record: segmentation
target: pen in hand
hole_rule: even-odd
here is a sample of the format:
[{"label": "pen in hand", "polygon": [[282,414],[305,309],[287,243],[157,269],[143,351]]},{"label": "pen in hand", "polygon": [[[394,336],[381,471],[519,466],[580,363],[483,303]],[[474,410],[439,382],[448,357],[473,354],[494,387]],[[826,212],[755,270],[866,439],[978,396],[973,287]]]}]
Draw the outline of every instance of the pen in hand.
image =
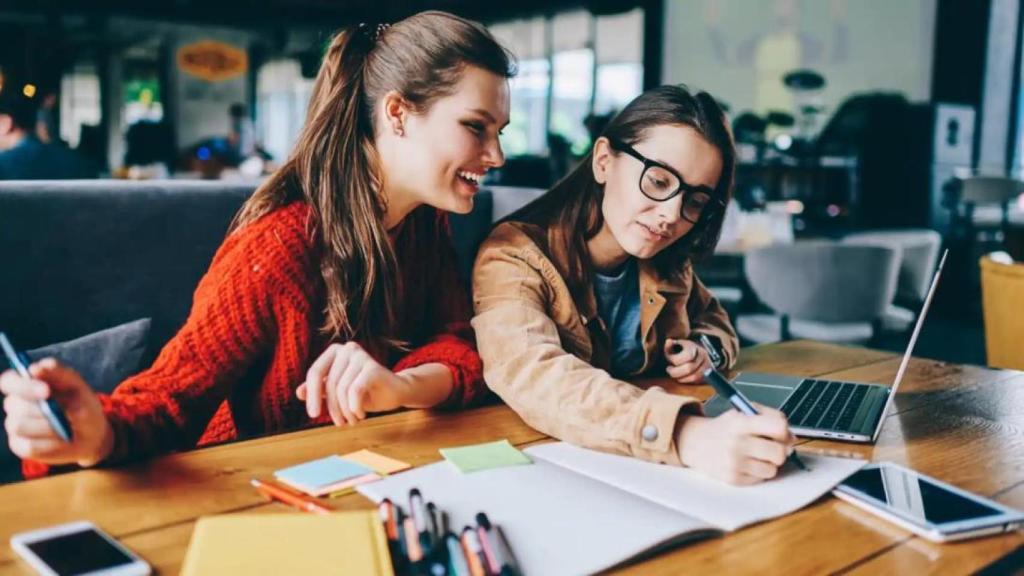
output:
[{"label": "pen in hand", "polygon": [[[58,403],[51,397],[38,401],[39,408],[53,430],[66,442],[71,442],[73,438],[72,426]],[[12,369],[16,370],[22,378],[31,379],[31,375],[28,370],[29,363],[28,358],[14,348],[5,334],[0,331],[0,345]]]},{"label": "pen in hand", "polygon": [[[728,400],[733,407],[742,413],[748,415],[758,415],[757,411],[747,398],[738,390],[723,376],[718,371],[713,368],[708,368],[704,373],[704,379],[715,389],[716,393]],[[790,463],[802,470],[806,471],[810,470],[799,458],[794,450],[787,458]]]}]

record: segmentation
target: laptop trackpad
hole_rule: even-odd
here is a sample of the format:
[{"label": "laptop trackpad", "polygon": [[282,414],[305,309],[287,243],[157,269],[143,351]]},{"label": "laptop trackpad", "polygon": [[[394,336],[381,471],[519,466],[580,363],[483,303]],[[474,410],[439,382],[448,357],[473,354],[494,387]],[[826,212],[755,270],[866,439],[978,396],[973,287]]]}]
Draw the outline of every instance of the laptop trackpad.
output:
[{"label": "laptop trackpad", "polygon": [[[746,384],[737,382],[733,385],[747,398],[753,402],[776,408],[781,407],[793,390],[789,388],[772,387]],[[705,415],[712,417],[716,416],[732,408],[728,401],[716,394],[704,404]]]}]

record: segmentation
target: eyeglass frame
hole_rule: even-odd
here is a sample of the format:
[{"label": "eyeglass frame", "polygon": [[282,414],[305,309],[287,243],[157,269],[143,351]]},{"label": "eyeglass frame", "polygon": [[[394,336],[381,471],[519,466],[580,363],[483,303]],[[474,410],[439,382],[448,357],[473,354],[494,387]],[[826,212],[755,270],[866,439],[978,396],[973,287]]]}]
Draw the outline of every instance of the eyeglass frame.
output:
[{"label": "eyeglass frame", "polygon": [[[658,202],[665,202],[685,192],[680,210],[680,214],[683,219],[694,224],[705,221],[711,217],[715,211],[724,209],[726,205],[721,199],[716,197],[715,190],[705,185],[690,186],[676,170],[661,162],[647,158],[630,145],[620,140],[608,138],[609,145],[613,149],[627,154],[641,162],[643,166],[638,184],[639,191],[648,199]],[[655,167],[665,170],[677,178],[679,185],[675,190],[665,198],[654,198],[643,190],[643,178],[650,167]],[[706,193],[710,199],[709,203],[703,208],[700,216],[697,221],[690,220],[683,210],[690,195],[697,192]],[[713,206],[711,210],[707,209]]]}]

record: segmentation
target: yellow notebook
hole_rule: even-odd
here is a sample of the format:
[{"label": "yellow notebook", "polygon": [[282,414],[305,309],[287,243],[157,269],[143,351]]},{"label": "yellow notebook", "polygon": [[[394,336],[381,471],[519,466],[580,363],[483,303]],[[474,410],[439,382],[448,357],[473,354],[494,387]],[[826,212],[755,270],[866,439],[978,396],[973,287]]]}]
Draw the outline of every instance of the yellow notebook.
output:
[{"label": "yellow notebook", "polygon": [[377,513],[373,510],[325,515],[303,514],[244,514],[204,517],[199,520],[194,529],[181,574],[185,576],[232,574],[260,575],[299,574],[305,575],[336,574],[393,576],[386,537]]}]

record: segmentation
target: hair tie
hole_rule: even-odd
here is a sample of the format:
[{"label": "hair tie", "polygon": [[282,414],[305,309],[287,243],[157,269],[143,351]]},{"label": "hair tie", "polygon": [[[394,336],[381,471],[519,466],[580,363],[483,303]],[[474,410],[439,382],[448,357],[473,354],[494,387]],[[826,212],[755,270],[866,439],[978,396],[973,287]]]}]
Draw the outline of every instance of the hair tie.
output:
[{"label": "hair tie", "polygon": [[359,31],[363,33],[367,38],[376,43],[380,37],[392,24],[387,23],[369,24],[370,23],[359,23],[358,27]]}]

